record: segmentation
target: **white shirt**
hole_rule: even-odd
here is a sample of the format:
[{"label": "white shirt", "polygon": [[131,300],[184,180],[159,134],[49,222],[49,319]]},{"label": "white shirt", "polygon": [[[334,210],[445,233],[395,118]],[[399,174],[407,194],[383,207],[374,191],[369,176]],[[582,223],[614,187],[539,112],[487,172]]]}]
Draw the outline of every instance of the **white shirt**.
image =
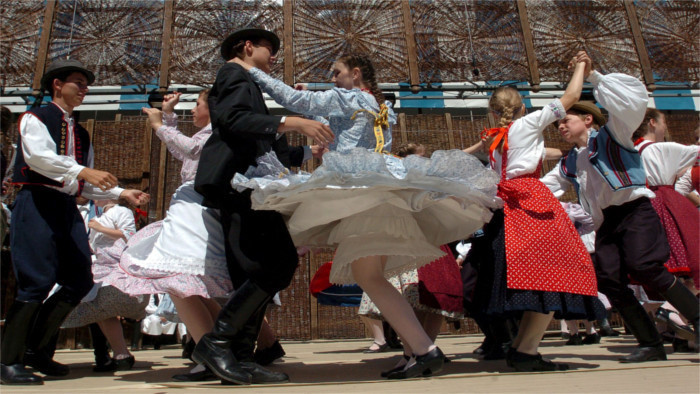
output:
[{"label": "white shirt", "polygon": [[[73,117],[68,115],[67,111],[53,102],[48,105],[56,105],[64,113],[67,124],[67,144],[66,151],[69,155],[57,155],[56,145],[45,124],[31,113],[26,113],[22,116],[19,129],[25,162],[34,171],[52,180],[63,183],[63,187],[56,187],[48,186],[70,195],[76,195],[79,189],[78,174],[86,167],[77,163],[75,158],[74,133],[75,126]],[[124,189],[117,187],[104,191],[86,182],[82,191],[82,195],[90,199],[117,199]],[[87,167],[94,168],[94,153],[91,143],[87,160]]]},{"label": "white shirt", "polygon": [[[123,233],[127,240],[136,232],[133,213],[126,207],[115,205],[107,210],[101,216],[94,218],[102,225],[111,229],[118,229]],[[91,228],[89,235],[90,246],[94,252],[103,248],[112,246],[117,240]]]},{"label": "white shirt", "polygon": [[679,175],[683,173],[686,168],[697,163],[700,152],[700,146],[694,145],[687,146],[673,142],[660,142],[656,143],[646,140],[634,146],[636,149],[641,151],[642,162],[647,175],[647,181],[650,186],[669,185],[674,185]]},{"label": "white shirt", "polygon": [[692,182],[692,166],[679,178],[675,185],[675,190],[684,196],[692,192],[696,192],[693,187]]},{"label": "white shirt", "polygon": [[[593,94],[596,99],[608,112],[608,121],[606,126],[610,132],[612,138],[627,149],[634,149],[633,142],[631,136],[641,123],[645,115],[648,99],[648,93],[643,83],[636,78],[623,74],[616,73],[605,75],[595,72],[587,78],[594,86]],[[610,187],[605,179],[592,165],[588,159],[588,147],[577,148],[576,175],[580,186],[579,193],[579,201],[581,205],[593,218],[596,231],[600,226],[604,219],[602,210],[610,206],[621,205],[641,197],[655,198],[654,193],[645,187],[635,187],[622,189],[615,191]],[[561,197],[571,184],[560,172],[558,165],[540,180],[558,197]]]}]

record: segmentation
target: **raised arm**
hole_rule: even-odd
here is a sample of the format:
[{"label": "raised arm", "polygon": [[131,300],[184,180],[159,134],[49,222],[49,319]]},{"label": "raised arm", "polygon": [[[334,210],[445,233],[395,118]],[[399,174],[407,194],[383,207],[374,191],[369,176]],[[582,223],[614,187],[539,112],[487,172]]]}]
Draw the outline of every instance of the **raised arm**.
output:
[{"label": "raised arm", "polygon": [[616,73],[604,75],[596,71],[592,71],[587,77],[588,81],[592,83],[594,87],[593,93],[598,103],[608,111],[609,117],[606,125],[617,142],[628,149],[635,149],[631,136],[641,123],[645,115],[648,102],[648,94],[645,86],[639,79],[625,74]]}]

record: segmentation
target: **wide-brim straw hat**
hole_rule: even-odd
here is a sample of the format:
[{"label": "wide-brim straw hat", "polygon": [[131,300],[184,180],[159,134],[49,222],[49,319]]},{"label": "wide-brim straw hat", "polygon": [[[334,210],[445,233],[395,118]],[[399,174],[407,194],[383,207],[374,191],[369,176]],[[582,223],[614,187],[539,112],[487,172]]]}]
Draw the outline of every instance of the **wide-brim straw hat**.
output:
[{"label": "wide-brim straw hat", "polygon": [[594,102],[590,101],[579,101],[571,107],[571,109],[592,115],[594,119],[599,126],[602,126],[606,124],[606,118],[602,113],[600,109]]},{"label": "wide-brim straw hat", "polygon": [[248,27],[246,28],[238,29],[229,35],[221,44],[221,56],[227,61],[233,58],[236,54],[232,52],[234,45],[243,40],[258,38],[263,38],[268,40],[272,45],[273,52],[272,55],[275,55],[278,51],[280,47],[280,38],[274,33],[265,29]]},{"label": "wide-brim straw hat", "polygon": [[60,59],[52,62],[46,70],[41,80],[41,88],[48,90],[51,83],[55,77],[65,72],[79,72],[85,75],[88,81],[88,85],[90,85],[95,81],[95,77],[94,73],[86,68],[80,61],[71,59]]}]

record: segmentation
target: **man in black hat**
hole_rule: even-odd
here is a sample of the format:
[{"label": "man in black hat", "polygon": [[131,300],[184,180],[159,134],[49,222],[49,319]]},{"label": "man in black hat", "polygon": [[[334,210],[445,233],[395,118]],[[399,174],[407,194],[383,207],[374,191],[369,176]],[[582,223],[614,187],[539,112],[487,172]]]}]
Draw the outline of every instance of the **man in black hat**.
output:
[{"label": "man in black hat", "polygon": [[223,308],[211,332],[202,337],[192,354],[193,360],[204,364],[223,380],[239,384],[281,382],[289,380],[286,374],[267,371],[253,362],[253,352],[267,304],[275,294],[290,284],[298,263],[296,251],[281,214],[273,211],[255,211],[251,209],[250,192],[239,193],[232,189],[230,182],[236,172],[244,173],[250,165],[256,165],[256,158],[272,150],[285,166],[301,164],[299,149],[289,149],[284,132],[295,129],[323,146],[333,141],[333,135],[328,126],[316,121],[296,117],[290,118],[270,115],[259,88],[240,65],[228,61],[235,57],[268,72],[280,45],[279,37],[267,30],[247,28],[236,31],[226,38],[221,47],[221,54],[227,62],[219,71],[209,97],[209,103],[213,132],[203,149],[195,181],[195,189],[205,197],[204,205],[220,209],[222,225],[226,239],[228,267],[236,292]]},{"label": "man in black hat", "polygon": [[[148,202],[149,195],[137,190],[125,190],[117,186],[117,178],[107,172],[93,169],[93,152],[88,133],[73,117],[73,109],[81,104],[95,75],[76,60],[58,60],[50,65],[42,79],[42,89],[47,89],[52,94],[52,102],[46,106],[29,110],[19,118],[19,138],[12,182],[22,187],[15,200],[10,230],[13,267],[16,275],[18,291],[16,298],[6,317],[0,356],[1,378],[2,384],[43,384],[42,378],[27,371],[26,365],[50,376],[63,376],[69,373],[69,367],[53,361],[53,342],[64,319],[93,286],[90,251],[84,224],[76,206],[75,198],[80,195],[92,199],[109,199],[124,198],[136,205]],[[46,299],[55,284],[59,284],[62,288]]]}]

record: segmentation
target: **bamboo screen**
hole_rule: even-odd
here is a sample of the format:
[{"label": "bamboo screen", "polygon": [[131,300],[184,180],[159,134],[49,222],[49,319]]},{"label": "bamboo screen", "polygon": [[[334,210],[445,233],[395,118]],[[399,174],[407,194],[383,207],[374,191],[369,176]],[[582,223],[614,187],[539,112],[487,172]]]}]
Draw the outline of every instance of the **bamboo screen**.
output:
[{"label": "bamboo screen", "polygon": [[541,82],[568,80],[567,60],[580,49],[587,49],[598,69],[605,72],[624,72],[643,79],[649,86],[656,81],[697,82],[700,78],[698,38],[700,34],[700,15],[698,1],[607,0],[573,1],[545,0],[409,0],[210,0],[4,0],[2,10],[3,23],[0,29],[3,58],[2,86],[27,86],[54,59],[72,56],[97,71],[97,85],[157,84],[166,90],[171,83],[210,85],[222,61],[219,55],[219,43],[232,31],[245,26],[265,27],[277,33],[283,43],[272,73],[286,82],[329,82],[331,65],[343,52],[358,51],[372,56],[380,82],[407,82],[414,86],[422,83],[484,80]]},{"label": "bamboo screen", "polygon": [[[175,3],[173,20],[172,57],[170,68],[170,83],[184,84],[211,85],[215,79],[218,68],[224,64],[220,54],[220,44],[232,31],[249,26],[263,27],[276,33],[281,39],[283,38],[282,21],[283,17],[281,4],[272,0],[242,1],[206,0],[180,0]],[[279,79],[283,67],[284,49],[284,41],[277,55],[279,60],[272,69],[272,74]]]},{"label": "bamboo screen", "polygon": [[161,41],[163,25],[163,4],[157,1],[141,0],[100,0],[74,1],[59,1],[51,35],[49,59],[70,57],[79,60],[95,72],[97,85],[126,85],[155,83],[158,77],[161,60]]},{"label": "bamboo screen", "polygon": [[529,74],[522,34],[515,2],[505,2],[462,0],[433,1],[419,0],[411,2],[420,77],[421,82],[489,80],[526,80]]},{"label": "bamboo screen", "polygon": [[294,52],[296,80],[307,82],[329,82],[331,67],[335,59],[348,52],[357,52],[370,55],[374,63],[378,81],[387,82],[402,82],[408,80],[407,48],[404,23],[401,12],[401,3],[397,1],[365,0],[338,1],[332,0],[307,0],[294,2]]}]

